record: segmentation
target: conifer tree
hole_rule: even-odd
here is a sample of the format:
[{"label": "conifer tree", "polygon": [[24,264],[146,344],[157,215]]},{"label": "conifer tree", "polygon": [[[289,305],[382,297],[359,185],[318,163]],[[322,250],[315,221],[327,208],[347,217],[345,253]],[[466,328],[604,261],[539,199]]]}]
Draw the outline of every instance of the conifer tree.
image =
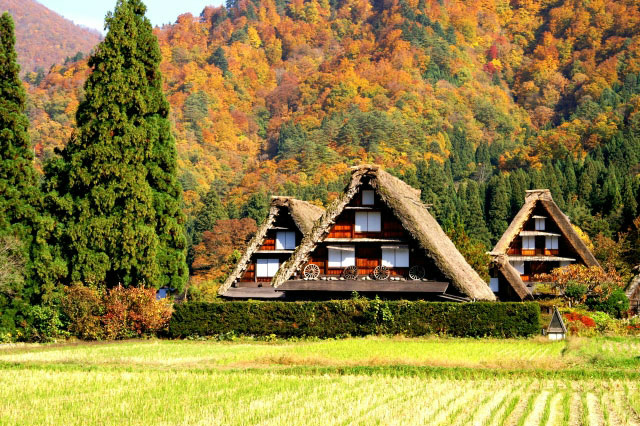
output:
[{"label": "conifer tree", "polygon": [[[26,95],[19,78],[19,70],[15,48],[14,23],[9,13],[4,13],[0,18],[0,244],[4,246],[11,244],[14,248],[17,256],[23,261],[27,259],[32,238],[32,227],[36,214],[34,204],[38,202],[37,179],[32,163],[33,159],[28,132],[28,120],[25,114]],[[12,318],[25,301],[23,292],[25,277],[23,271],[15,271],[15,276],[0,287],[0,330],[10,331],[16,326]]]},{"label": "conifer tree", "polygon": [[258,225],[262,223],[267,216],[269,208],[269,200],[267,194],[261,191],[251,195],[249,199],[242,209],[241,217],[247,217],[255,220]]},{"label": "conifer tree", "polygon": [[573,158],[567,158],[564,170],[566,181],[566,192],[569,194],[575,194],[578,186],[577,181],[574,165]]},{"label": "conifer tree", "polygon": [[10,249],[11,255],[24,265],[24,269],[13,271],[13,278],[5,282],[0,288],[0,328],[10,331],[16,326],[15,321],[16,315],[24,315],[28,306],[33,303],[46,302],[55,286],[58,277],[55,269],[56,265],[45,241],[47,231],[53,224],[42,213],[42,197],[36,172],[33,166],[33,154],[28,133],[29,122],[25,114],[26,104],[26,94],[19,76],[19,68],[15,48],[14,23],[9,13],[4,13],[0,18],[0,243],[3,249]]},{"label": "conifer tree", "polygon": [[637,205],[634,195],[630,177],[625,177],[623,187],[622,197],[623,207],[623,225],[626,227],[631,225],[636,217],[638,204]]},{"label": "conifer tree", "polygon": [[492,243],[497,242],[507,228],[509,223],[510,201],[510,195],[505,180],[502,176],[498,175],[493,177],[490,181],[488,187],[488,201],[487,206],[488,228],[492,235]]},{"label": "conifer tree", "polygon": [[160,51],[150,23],[144,16],[146,9],[140,0],[119,0],[113,13],[107,14],[106,25],[109,32],[89,61],[92,71],[85,84],[85,99],[79,107],[76,117],[78,131],[62,152],[61,158],[48,165],[46,170],[49,199],[60,222],[58,244],[68,263],[68,282],[103,283],[109,286],[126,285],[183,287],[188,275],[185,259],[186,242],[180,203],[181,190],[176,175],[176,150],[168,119],[169,107],[162,91],[162,78],[158,70]]},{"label": "conifer tree", "polygon": [[203,206],[196,214],[194,224],[194,228],[197,233],[201,233],[212,229],[218,220],[227,218],[227,214],[217,192],[216,188],[212,185],[207,193],[202,200]]},{"label": "conifer tree", "polygon": [[466,211],[461,215],[464,219],[464,226],[467,231],[469,236],[485,244],[486,248],[490,246],[491,241],[489,232],[485,221],[479,192],[477,183],[474,181],[469,181],[466,188]]}]

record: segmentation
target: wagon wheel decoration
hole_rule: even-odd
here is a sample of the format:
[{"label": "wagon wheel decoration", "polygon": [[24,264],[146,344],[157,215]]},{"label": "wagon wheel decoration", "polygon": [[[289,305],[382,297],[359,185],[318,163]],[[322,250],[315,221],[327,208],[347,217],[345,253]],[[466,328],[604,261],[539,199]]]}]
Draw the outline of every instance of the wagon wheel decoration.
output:
[{"label": "wagon wheel decoration", "polygon": [[344,269],[343,273],[343,277],[347,280],[356,280],[358,276],[358,271],[356,267],[357,266],[349,266]]},{"label": "wagon wheel decoration", "polygon": [[380,265],[375,268],[373,274],[376,280],[385,280],[389,278],[390,276],[390,272],[388,268],[384,266]]},{"label": "wagon wheel decoration", "polygon": [[424,278],[426,274],[425,269],[423,266],[417,265],[415,265],[411,267],[409,271],[409,275],[410,279],[415,280],[420,280]]},{"label": "wagon wheel decoration", "polygon": [[305,279],[314,280],[318,278],[320,274],[320,269],[318,265],[312,264],[307,264],[303,270],[303,274]]}]

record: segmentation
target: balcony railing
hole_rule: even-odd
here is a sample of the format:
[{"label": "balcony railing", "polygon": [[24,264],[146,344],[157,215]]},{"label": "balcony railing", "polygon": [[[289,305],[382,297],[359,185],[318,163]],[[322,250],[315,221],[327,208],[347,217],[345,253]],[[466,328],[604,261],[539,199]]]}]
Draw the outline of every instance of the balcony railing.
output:
[{"label": "balcony railing", "polygon": [[559,256],[559,250],[555,249],[538,248],[534,249],[530,249],[510,248],[508,251],[508,255],[527,256]]}]

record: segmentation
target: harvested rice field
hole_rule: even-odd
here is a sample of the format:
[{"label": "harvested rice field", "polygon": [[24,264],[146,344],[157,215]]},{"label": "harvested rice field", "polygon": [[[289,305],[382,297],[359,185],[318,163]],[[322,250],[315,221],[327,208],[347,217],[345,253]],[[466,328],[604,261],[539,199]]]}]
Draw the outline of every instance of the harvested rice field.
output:
[{"label": "harvested rice field", "polygon": [[5,346],[0,349],[0,425],[308,425],[392,424],[441,425],[640,425],[640,338],[586,338],[554,343],[539,339],[526,340],[416,339],[374,337],[361,339],[261,342],[245,340],[231,342],[149,341],[91,344]]}]

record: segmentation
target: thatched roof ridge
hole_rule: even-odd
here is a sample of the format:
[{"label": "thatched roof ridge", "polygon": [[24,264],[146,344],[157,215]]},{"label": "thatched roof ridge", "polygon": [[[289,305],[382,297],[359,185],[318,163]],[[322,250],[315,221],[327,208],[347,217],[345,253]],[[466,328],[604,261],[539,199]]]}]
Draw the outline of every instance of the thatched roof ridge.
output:
[{"label": "thatched roof ridge", "polygon": [[542,205],[549,215],[550,219],[556,223],[562,234],[569,242],[585,265],[590,266],[600,266],[598,262],[585,244],[574,230],[568,217],[564,214],[553,200],[551,193],[548,189],[527,190],[524,204],[498,242],[490,253],[493,256],[506,255],[510,245],[522,230],[525,224],[530,218],[533,211],[538,204]]},{"label": "thatched roof ridge", "polygon": [[273,225],[278,215],[288,212],[291,216],[298,229],[305,235],[310,232],[313,227],[314,222],[324,213],[324,209],[304,201],[298,200],[292,197],[274,196],[266,219],[262,223],[249,243],[243,255],[236,265],[233,271],[227,278],[217,293],[223,295],[244,272],[248,266],[252,256],[262,245],[267,233]]},{"label": "thatched roof ridge", "polygon": [[369,177],[371,184],[381,198],[395,214],[408,232],[412,235],[442,272],[460,292],[474,299],[495,300],[495,296],[487,285],[466,261],[421,201],[420,192],[374,165],[365,165],[352,168],[352,178],[343,195],[333,203],[315,225],[311,233],[307,235],[288,261],[282,265],[272,282],[276,288],[291,277],[296,270],[300,270],[317,244],[325,238],[335,221],[358,191],[364,177]]},{"label": "thatched roof ridge", "polygon": [[533,296],[528,288],[521,278],[519,273],[508,260],[507,255],[500,255],[493,258],[493,263],[504,277],[521,300],[532,299]]}]

